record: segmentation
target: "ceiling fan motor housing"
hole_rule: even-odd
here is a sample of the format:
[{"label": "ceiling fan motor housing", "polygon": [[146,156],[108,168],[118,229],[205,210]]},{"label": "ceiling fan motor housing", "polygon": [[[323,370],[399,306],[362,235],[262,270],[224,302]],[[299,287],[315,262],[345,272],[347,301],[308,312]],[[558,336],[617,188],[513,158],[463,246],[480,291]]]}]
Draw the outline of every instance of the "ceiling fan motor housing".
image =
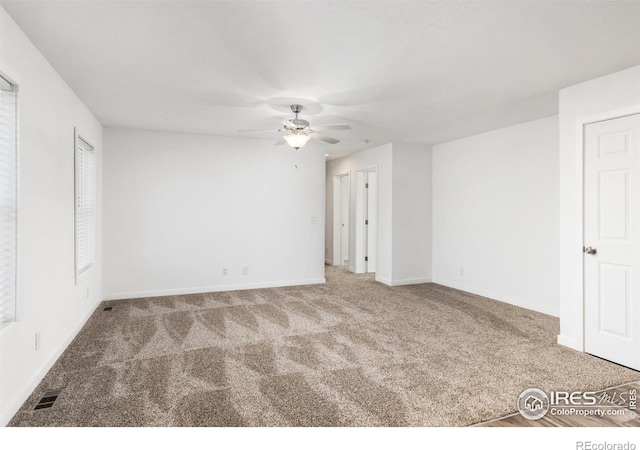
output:
[{"label": "ceiling fan motor housing", "polygon": [[285,122],[287,122],[294,125],[295,129],[299,130],[304,129],[309,127],[309,122],[305,120],[301,119],[290,119]]}]

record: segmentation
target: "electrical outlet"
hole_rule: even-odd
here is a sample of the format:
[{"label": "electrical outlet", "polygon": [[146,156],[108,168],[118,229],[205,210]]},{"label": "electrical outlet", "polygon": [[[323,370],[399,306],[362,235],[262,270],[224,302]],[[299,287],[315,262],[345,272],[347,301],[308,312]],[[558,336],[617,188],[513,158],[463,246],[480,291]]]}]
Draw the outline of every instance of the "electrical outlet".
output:
[{"label": "electrical outlet", "polygon": [[319,223],[319,220],[317,216],[312,216],[310,219],[310,223],[313,225],[315,225]]},{"label": "electrical outlet", "polygon": [[40,349],[41,345],[41,335],[39,331],[35,332],[35,350],[37,351]]},{"label": "electrical outlet", "polygon": [[461,267],[459,270],[459,274],[460,276],[464,276],[464,268]]},{"label": "electrical outlet", "polygon": [[242,274],[244,275],[248,275],[249,273],[249,268],[247,267],[243,267],[242,270]]},{"label": "electrical outlet", "polygon": [[90,297],[90,288],[88,285],[86,288],[86,298],[89,299]]},{"label": "electrical outlet", "polygon": [[228,274],[228,268],[223,268],[222,270],[222,274],[223,276],[227,276]]}]

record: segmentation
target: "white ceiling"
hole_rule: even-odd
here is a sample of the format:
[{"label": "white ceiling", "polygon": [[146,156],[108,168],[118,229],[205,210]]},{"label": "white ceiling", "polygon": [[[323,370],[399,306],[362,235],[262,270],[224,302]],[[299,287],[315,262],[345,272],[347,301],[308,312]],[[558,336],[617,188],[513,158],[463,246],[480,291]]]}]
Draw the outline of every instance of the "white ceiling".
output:
[{"label": "white ceiling", "polygon": [[[557,91],[566,86],[640,64],[640,2],[536,1],[532,2],[322,1],[242,1],[158,2],[108,1],[65,2],[1,1],[6,10],[104,125],[234,136],[239,129],[277,128],[293,100],[306,106],[301,116],[313,124],[347,122],[354,130],[325,133],[343,141],[333,146],[318,142],[308,144],[325,148],[332,158],[393,140],[416,143],[433,144],[525,121],[557,114]],[[249,133],[250,137],[274,139],[276,133]]]}]

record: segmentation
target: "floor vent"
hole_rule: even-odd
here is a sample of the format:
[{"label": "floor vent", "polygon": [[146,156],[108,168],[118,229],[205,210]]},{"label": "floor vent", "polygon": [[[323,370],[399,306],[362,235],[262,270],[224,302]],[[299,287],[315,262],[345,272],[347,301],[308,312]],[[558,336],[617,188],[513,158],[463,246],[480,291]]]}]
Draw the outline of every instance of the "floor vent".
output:
[{"label": "floor vent", "polygon": [[55,391],[50,391],[45,393],[41,398],[33,410],[38,410],[42,409],[51,408],[58,397],[61,391],[60,389]]},{"label": "floor vent", "polygon": [[106,307],[102,310],[106,312],[107,311],[112,311],[113,307]]},{"label": "floor vent", "polygon": [[34,410],[38,410],[47,408],[51,408],[53,405],[53,403],[47,403],[45,404],[39,404],[35,406]]}]

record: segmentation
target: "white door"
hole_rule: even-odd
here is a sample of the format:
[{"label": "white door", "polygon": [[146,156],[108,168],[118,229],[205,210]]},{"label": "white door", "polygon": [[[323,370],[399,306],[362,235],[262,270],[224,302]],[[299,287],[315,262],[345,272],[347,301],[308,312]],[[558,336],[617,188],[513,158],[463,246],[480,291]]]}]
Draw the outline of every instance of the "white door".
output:
[{"label": "white door", "polygon": [[640,370],[640,114],[587,125],[585,130],[584,233],[585,351],[616,363]]},{"label": "white door", "polygon": [[366,201],[367,205],[366,209],[367,213],[366,218],[366,240],[367,244],[366,251],[367,267],[366,272],[371,273],[376,272],[377,260],[377,175],[375,171],[368,171],[367,176],[366,192],[367,199]]},{"label": "white door", "polygon": [[341,265],[347,264],[349,259],[349,225],[350,203],[350,178],[348,174],[341,177]]},{"label": "white door", "polygon": [[355,273],[369,273],[376,272],[377,260],[377,178],[375,169],[361,170],[356,173],[355,231]]},{"label": "white door", "polygon": [[366,181],[366,171],[358,171],[356,174],[356,191],[355,214],[354,230],[355,232],[355,251],[353,264],[356,273],[366,273],[366,268],[365,256],[366,254],[366,231],[365,227],[366,209],[366,191],[365,187]]}]

